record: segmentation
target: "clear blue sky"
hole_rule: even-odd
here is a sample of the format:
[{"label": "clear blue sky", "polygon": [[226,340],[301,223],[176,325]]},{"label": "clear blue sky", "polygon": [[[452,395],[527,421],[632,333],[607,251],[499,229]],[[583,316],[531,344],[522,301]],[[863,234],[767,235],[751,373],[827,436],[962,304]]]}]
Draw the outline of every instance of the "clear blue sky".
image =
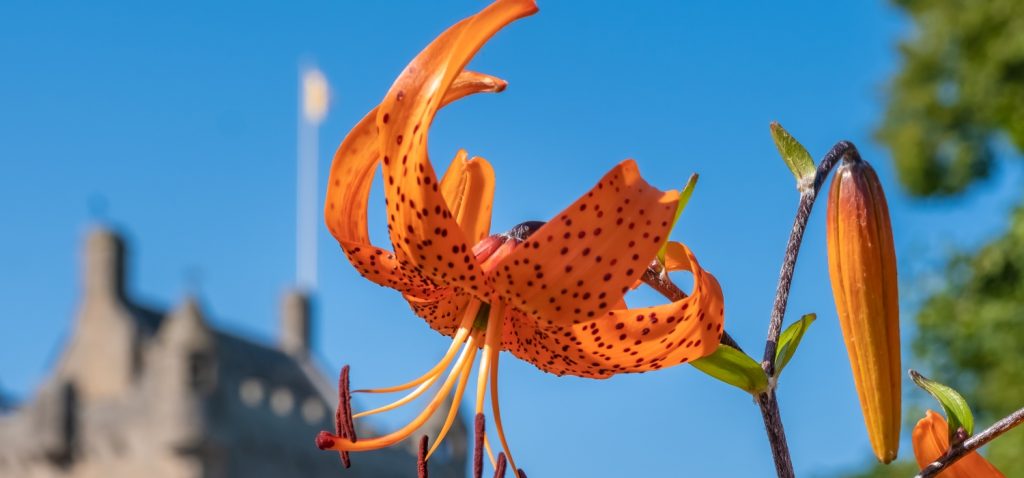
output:
[{"label": "clear blue sky", "polygon": [[[0,388],[27,398],[49,370],[69,333],[78,298],[78,252],[81,239],[104,202],[103,218],[126,231],[132,242],[131,294],[164,307],[179,302],[196,272],[202,301],[217,325],[268,341],[275,337],[279,296],[294,278],[296,69],[301,58],[315,59],[337,92],[321,134],[321,171],[325,176],[333,150],[356,120],[379,100],[402,67],[443,28],[484,6],[483,0],[439,2],[177,2],[169,3],[69,2],[59,6],[16,0],[0,6]],[[430,137],[434,161],[446,162],[459,146],[491,160],[499,174],[494,229],[503,229],[527,219],[547,219],[592,185],[608,167],[627,157],[636,158],[649,181],[663,188],[678,187],[696,170],[702,179],[674,237],[689,244],[726,290],[726,327],[749,351],[761,349],[780,261],[797,199],[791,175],[778,158],[767,131],[770,120],[779,120],[819,158],[838,139],[852,139],[879,171],[890,197],[904,289],[905,337],[909,337],[914,291],[927,284],[930,264],[954,247],[970,247],[1001,231],[1022,176],[1016,165],[955,202],[911,202],[897,187],[887,153],[871,140],[882,109],[884,80],[896,69],[895,41],[910,30],[906,20],[881,2],[570,2],[540,1],[541,12],[502,31],[479,55],[472,68],[510,80],[505,94],[470,98],[440,114]],[[752,399],[687,367],[597,381],[547,376],[526,364],[505,358],[502,369],[503,409],[516,459],[534,476],[745,476],[771,476],[770,454]],[[820,317],[781,381],[780,404],[799,475],[830,475],[871,460],[828,285],[822,207],[818,206],[798,266],[788,319],[815,311]],[[356,387],[393,384],[418,374],[438,357],[447,342],[414,317],[397,294],[360,280],[322,227],[315,351],[333,369],[350,362]],[[383,422],[394,425],[409,414],[397,413]]]}]

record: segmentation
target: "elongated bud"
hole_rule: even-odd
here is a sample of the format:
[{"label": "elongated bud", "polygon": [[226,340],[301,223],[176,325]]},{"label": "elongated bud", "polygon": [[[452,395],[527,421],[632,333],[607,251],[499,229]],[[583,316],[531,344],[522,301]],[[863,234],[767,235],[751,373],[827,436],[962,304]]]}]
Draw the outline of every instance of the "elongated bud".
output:
[{"label": "elongated bud", "polygon": [[829,193],[827,219],[827,237],[830,278],[842,330],[870,441],[877,458],[884,463],[889,463],[897,457],[901,417],[901,371],[897,275],[894,245],[889,214],[884,194],[876,173],[869,164],[856,157],[847,157],[838,169]]}]

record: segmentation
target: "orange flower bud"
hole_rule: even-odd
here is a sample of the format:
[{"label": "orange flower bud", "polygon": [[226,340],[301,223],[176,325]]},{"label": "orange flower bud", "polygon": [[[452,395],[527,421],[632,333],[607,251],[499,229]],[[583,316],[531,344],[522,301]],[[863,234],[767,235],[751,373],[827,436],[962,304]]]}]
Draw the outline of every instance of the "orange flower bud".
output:
[{"label": "orange flower bud", "polygon": [[901,373],[897,276],[893,236],[886,200],[877,175],[869,164],[857,158],[847,158],[837,171],[829,193],[827,217],[827,237],[830,278],[842,330],[870,441],[877,458],[884,463],[889,463],[897,457],[901,417]]},{"label": "orange flower bud", "polygon": [[[946,422],[942,416],[931,410],[927,410],[925,418],[920,419],[912,432],[912,439],[916,460],[921,469],[944,456],[949,449],[948,429]],[[944,471],[938,475],[942,478],[1005,478],[1003,474],[975,451],[966,455]]]}]

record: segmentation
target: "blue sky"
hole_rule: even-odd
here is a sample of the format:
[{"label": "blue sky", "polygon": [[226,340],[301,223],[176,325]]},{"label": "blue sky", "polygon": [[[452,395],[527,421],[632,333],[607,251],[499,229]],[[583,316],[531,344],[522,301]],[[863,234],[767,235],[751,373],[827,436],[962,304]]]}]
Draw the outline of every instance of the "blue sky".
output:
[{"label": "blue sky", "polygon": [[[16,0],[0,4],[0,225],[0,388],[27,398],[50,369],[70,331],[78,297],[78,250],[84,233],[98,218],[125,230],[131,242],[130,292],[148,302],[169,307],[195,288],[216,325],[270,342],[276,335],[278,297],[294,279],[296,67],[303,58],[320,64],[336,92],[331,111],[320,131],[321,171],[325,178],[331,155],[349,128],[381,98],[402,67],[442,29],[485,5],[484,1],[419,2],[184,2],[164,3],[95,2],[54,5]],[[907,20],[883,3],[789,2],[546,2],[537,15],[508,27],[484,48],[471,67],[509,80],[507,92],[465,100],[441,113],[430,133],[434,161],[445,164],[459,147],[490,159],[499,174],[493,229],[552,216],[592,185],[608,168],[626,157],[636,158],[647,180],[662,188],[679,187],[692,171],[701,173],[700,183],[673,237],[688,244],[726,290],[726,327],[748,351],[761,349],[779,266],[797,198],[791,177],[767,135],[769,121],[779,120],[819,158],[836,140],[851,139],[879,172],[889,194],[903,282],[905,339],[909,337],[914,296],[933,279],[935,261],[954,248],[971,247],[1001,231],[1023,176],[1018,165],[1003,164],[1001,174],[956,200],[911,201],[897,188],[889,156],[870,136],[881,114],[885,80],[896,68],[895,41],[910,32]],[[535,476],[662,476],[685,469],[693,476],[771,476],[771,457],[752,399],[687,367],[601,381],[553,377],[507,357],[502,365],[502,408],[517,461]],[[807,311],[820,315],[781,381],[780,402],[798,474],[827,476],[872,460],[828,287],[822,204],[814,212],[799,263],[787,322]],[[387,385],[415,376],[439,357],[447,342],[410,313],[399,295],[361,280],[322,227],[315,350],[331,370],[350,362],[356,387]],[[412,410],[384,417],[384,425],[398,425]]]}]

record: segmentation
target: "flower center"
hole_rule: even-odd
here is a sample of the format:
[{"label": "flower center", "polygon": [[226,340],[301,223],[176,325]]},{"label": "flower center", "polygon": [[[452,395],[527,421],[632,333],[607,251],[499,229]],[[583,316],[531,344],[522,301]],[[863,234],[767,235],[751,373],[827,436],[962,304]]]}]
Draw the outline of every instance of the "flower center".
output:
[{"label": "flower center", "polygon": [[526,221],[515,226],[507,231],[491,235],[477,243],[473,248],[472,252],[480,263],[484,273],[488,273],[510,254],[518,245],[522,243],[546,223],[540,221]]}]

